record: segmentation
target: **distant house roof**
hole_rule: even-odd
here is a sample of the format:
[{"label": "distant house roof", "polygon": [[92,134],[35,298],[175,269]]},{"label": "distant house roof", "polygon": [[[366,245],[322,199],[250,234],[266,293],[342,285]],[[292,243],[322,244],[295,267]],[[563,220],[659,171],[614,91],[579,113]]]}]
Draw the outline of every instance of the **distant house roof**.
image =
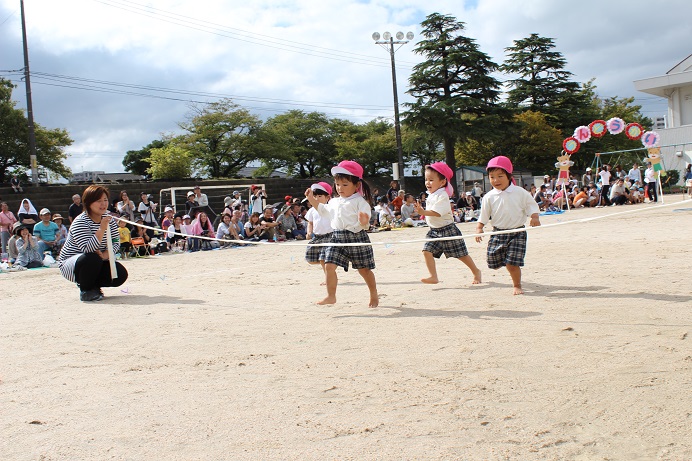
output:
[{"label": "distant house roof", "polygon": [[[253,177],[254,172],[260,168],[258,167],[243,167],[238,171],[237,176],[242,177],[246,177],[250,178]],[[287,178],[288,176],[284,171],[274,170],[267,176],[272,177]]]},{"label": "distant house roof", "polygon": [[96,175],[94,182],[101,183],[108,183],[128,181],[140,181],[145,179],[143,176],[130,173],[100,173]]}]

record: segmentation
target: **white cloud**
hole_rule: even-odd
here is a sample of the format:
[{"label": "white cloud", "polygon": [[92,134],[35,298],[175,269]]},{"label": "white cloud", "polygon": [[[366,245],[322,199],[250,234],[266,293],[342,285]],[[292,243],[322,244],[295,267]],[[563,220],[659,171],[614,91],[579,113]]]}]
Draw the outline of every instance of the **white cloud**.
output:
[{"label": "white cloud", "polygon": [[[692,5],[686,0],[668,0],[663,7],[639,0],[626,4],[585,0],[577,4],[542,0],[421,1],[417,0],[327,1],[308,0],[232,2],[221,0],[190,1],[136,0],[33,0],[26,3],[32,71],[154,86],[252,97],[358,105],[363,108],[318,107],[239,101],[241,105],[272,110],[252,110],[263,118],[294,107],[344,116],[369,115],[353,119],[361,123],[377,115],[391,116],[392,96],[388,53],[376,46],[370,37],[373,31],[413,31],[419,39],[421,22],[429,12],[449,14],[466,23],[466,34],[476,39],[481,49],[499,63],[504,60],[506,46],[532,33],[554,38],[576,80],[583,81],[595,77],[599,92],[608,96],[635,96],[649,103],[647,115],[663,114],[665,106],[634,90],[632,80],[662,74],[690,53],[691,22],[683,20],[692,13]],[[184,103],[48,86],[37,78],[33,87],[36,121],[50,127],[65,127],[76,141],[71,150],[97,153],[92,160],[110,171],[122,171],[121,157],[109,153],[141,148],[166,131],[176,131],[187,110]],[[0,60],[4,69],[23,67],[18,11],[0,26]],[[411,43],[396,51],[400,102],[406,101],[407,72],[418,60]],[[0,23],[18,9],[16,0],[0,0]],[[144,15],[127,10],[155,7]],[[18,89],[13,96],[23,105],[23,92]],[[363,109],[368,104],[383,108],[374,112]],[[212,100],[211,96],[191,96],[196,100]]]}]

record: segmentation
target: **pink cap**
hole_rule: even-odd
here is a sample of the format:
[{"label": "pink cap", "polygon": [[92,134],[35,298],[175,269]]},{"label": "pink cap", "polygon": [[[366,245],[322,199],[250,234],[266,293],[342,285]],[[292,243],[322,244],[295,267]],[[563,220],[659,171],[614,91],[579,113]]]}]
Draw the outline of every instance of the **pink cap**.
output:
[{"label": "pink cap", "polygon": [[331,175],[342,174],[354,176],[360,179],[364,178],[363,177],[363,167],[355,161],[346,160],[341,162],[336,166],[331,169]]},{"label": "pink cap", "polygon": [[446,193],[451,197],[454,191],[451,182],[453,176],[453,172],[447,164],[443,162],[438,162],[425,166],[431,168],[439,173],[447,179],[447,184],[445,188]]},{"label": "pink cap", "polygon": [[332,194],[332,186],[325,182],[319,182],[317,183],[313,184],[312,183],[311,188],[313,191],[317,190],[321,190],[327,193],[327,194],[331,196]]},{"label": "pink cap", "polygon": [[487,170],[491,168],[500,168],[504,170],[509,174],[512,174],[513,170],[513,165],[509,158],[505,156],[498,156],[491,159],[488,163],[486,169]]}]

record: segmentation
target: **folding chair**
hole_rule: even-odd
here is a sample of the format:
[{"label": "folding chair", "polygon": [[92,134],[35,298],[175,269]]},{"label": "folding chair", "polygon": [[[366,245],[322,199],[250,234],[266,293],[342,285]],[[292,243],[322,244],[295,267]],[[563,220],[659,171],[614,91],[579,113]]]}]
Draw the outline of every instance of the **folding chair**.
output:
[{"label": "folding chair", "polygon": [[151,252],[151,248],[149,243],[145,242],[144,238],[141,237],[131,238],[131,242],[133,249],[135,257],[148,257]]}]

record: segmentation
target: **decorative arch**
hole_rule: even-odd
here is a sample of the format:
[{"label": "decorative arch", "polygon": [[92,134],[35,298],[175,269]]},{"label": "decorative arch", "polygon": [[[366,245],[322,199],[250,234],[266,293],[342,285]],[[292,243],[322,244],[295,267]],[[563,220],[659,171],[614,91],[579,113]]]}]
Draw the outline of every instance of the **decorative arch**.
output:
[{"label": "decorative arch", "polygon": [[563,141],[563,151],[571,156],[571,155],[579,151],[581,144],[588,142],[592,137],[599,138],[603,136],[608,132],[612,135],[616,135],[624,132],[627,137],[632,140],[640,140],[645,148],[651,148],[658,147],[660,142],[660,134],[654,131],[644,131],[641,125],[635,122],[631,123],[627,123],[619,117],[613,117],[607,121],[601,120],[596,120],[592,122],[587,126],[580,126],[575,129],[574,134]]}]

